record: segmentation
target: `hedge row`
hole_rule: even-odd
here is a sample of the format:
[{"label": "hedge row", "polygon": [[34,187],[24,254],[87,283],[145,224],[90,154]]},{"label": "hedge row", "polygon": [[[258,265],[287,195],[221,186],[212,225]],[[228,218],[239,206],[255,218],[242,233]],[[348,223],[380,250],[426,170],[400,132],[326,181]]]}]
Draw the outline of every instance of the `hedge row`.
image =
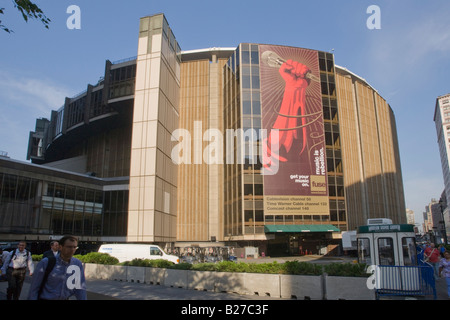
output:
[{"label": "hedge row", "polygon": [[318,264],[306,262],[294,261],[289,261],[282,263],[273,262],[271,263],[250,263],[226,261],[215,263],[202,263],[194,264],[184,263],[176,264],[163,260],[150,260],[134,259],[133,261],[124,263],[125,265],[163,268],[200,271],[227,272],[259,273],[274,274],[312,275],[319,275],[326,273],[331,276],[341,276],[364,277],[368,277],[367,269],[367,265],[354,263],[342,263]]},{"label": "hedge row", "polygon": [[226,262],[212,263],[188,264],[184,263],[172,266],[171,268],[204,271],[231,272],[257,273],[276,274],[307,275],[319,275],[326,273],[331,276],[342,276],[365,277],[370,276],[366,272],[367,266],[364,264],[342,263],[319,264],[296,261],[289,261],[282,263],[273,262],[271,263],[246,263],[242,262],[238,263],[227,261]]},{"label": "hedge row", "polygon": [[[119,261],[117,258],[113,257],[108,254],[95,252],[92,252],[85,255],[75,255],[74,257],[80,260],[81,262],[86,263],[94,263],[99,264],[114,265],[119,263]],[[43,257],[42,253],[41,255],[32,255],[33,262],[34,261],[40,261]]]},{"label": "hedge row", "polygon": [[[331,276],[340,276],[367,277],[370,275],[366,273],[367,265],[363,264],[349,263],[341,263],[319,264],[296,261],[289,261],[282,263],[273,262],[269,263],[250,263],[226,261],[215,263],[204,263],[192,264],[186,263],[174,264],[168,261],[160,259],[155,260],[143,259],[135,259],[119,264],[117,259],[105,253],[92,252],[85,255],[76,255],[75,257],[79,259],[84,263],[95,263],[100,264],[134,266],[145,267],[164,268],[184,270],[204,271],[225,272],[260,273],[273,274],[311,275],[319,275],[326,273]],[[38,260],[42,259],[42,255],[33,255],[33,260]]]}]

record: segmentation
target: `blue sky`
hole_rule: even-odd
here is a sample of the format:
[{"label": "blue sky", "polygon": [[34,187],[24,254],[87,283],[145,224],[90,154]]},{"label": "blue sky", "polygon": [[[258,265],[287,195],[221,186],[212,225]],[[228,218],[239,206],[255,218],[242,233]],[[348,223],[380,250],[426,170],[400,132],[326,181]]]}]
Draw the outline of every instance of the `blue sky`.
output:
[{"label": "blue sky", "polygon": [[[88,83],[95,84],[104,73],[105,59],[113,61],[135,56],[137,52],[139,18],[157,13],[164,13],[182,49],[187,50],[215,47],[235,47],[241,42],[267,43],[302,47],[325,51],[334,50],[336,64],[345,67],[367,80],[390,104],[396,117],[406,201],[406,206],[414,211],[420,220],[426,204],[433,198],[439,198],[444,188],[435,128],[433,119],[436,97],[450,93],[449,73],[450,69],[450,30],[448,23],[450,4],[448,0],[421,1],[409,0],[384,1],[378,0],[267,1],[245,0],[236,1],[178,0],[151,1],[139,0],[122,1],[114,0],[45,0],[35,1],[52,21],[48,31],[39,21],[24,22],[9,0],[2,0],[0,6],[5,8],[5,13],[0,18],[14,33],[0,32],[0,148],[13,159],[25,160],[29,133],[34,127],[36,118],[50,116],[50,112],[62,106],[66,96],[71,97],[85,90]],[[370,5],[378,5],[381,13],[381,30],[369,30],[365,22],[371,15],[365,12]],[[77,5],[81,11],[81,30],[69,30],[65,22],[72,15],[65,12],[70,5]]]}]

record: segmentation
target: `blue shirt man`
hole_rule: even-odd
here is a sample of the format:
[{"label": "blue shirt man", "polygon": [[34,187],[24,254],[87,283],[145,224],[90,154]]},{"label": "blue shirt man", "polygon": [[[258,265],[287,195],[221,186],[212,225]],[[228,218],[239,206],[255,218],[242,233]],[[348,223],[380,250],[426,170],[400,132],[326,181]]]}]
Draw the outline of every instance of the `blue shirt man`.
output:
[{"label": "blue shirt man", "polygon": [[56,262],[43,287],[41,294],[39,293],[46,269],[49,262],[48,258],[42,259],[35,268],[29,292],[29,300],[66,300],[73,296],[80,300],[87,300],[86,289],[86,284],[83,266],[81,261],[73,257],[77,247],[77,239],[73,237],[63,237],[60,241],[61,250],[59,255],[56,256]]}]

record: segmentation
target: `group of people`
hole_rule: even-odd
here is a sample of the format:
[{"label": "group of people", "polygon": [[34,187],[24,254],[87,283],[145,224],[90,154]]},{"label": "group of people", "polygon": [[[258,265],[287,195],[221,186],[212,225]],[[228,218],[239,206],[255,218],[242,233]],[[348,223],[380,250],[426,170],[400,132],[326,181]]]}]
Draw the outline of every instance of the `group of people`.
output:
[{"label": "group of people", "polygon": [[428,243],[424,245],[423,254],[423,261],[429,264],[433,267],[435,278],[442,277],[446,279],[447,285],[447,293],[450,300],[450,251],[445,249],[445,247],[441,244],[437,249],[434,243]]},{"label": "group of people", "polygon": [[42,260],[35,266],[32,261],[31,252],[26,249],[26,241],[19,242],[17,249],[3,255],[0,263],[2,274],[6,276],[8,282],[7,295],[7,300],[18,300],[20,296],[27,268],[31,277],[31,283],[28,296],[28,300],[66,300],[73,296],[80,300],[87,300],[85,276],[83,266],[80,260],[73,257],[78,245],[78,239],[73,236],[64,236],[58,241],[52,241],[50,250],[44,252]]}]

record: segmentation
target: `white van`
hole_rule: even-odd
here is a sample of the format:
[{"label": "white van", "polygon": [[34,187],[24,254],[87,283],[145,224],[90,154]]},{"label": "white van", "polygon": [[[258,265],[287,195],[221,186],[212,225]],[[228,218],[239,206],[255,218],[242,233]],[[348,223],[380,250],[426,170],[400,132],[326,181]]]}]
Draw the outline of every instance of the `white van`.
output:
[{"label": "white van", "polygon": [[179,257],[165,253],[159,246],[151,244],[102,244],[97,252],[103,253],[107,253],[116,258],[121,262],[127,261],[131,261],[134,259],[152,259],[150,260],[163,259],[172,262],[175,264],[179,264]]}]

